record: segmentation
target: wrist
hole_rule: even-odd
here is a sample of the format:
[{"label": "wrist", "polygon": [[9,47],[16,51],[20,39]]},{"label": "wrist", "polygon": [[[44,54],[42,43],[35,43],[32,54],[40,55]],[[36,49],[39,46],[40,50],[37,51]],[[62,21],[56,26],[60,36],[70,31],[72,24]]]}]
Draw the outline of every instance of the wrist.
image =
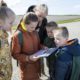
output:
[{"label": "wrist", "polygon": [[32,62],[32,60],[31,56],[28,56],[29,63],[30,62]]},{"label": "wrist", "polygon": [[26,56],[26,60],[28,63],[29,59],[29,56]]},{"label": "wrist", "polygon": [[30,57],[31,56],[26,56],[26,61],[28,62],[32,61]]}]

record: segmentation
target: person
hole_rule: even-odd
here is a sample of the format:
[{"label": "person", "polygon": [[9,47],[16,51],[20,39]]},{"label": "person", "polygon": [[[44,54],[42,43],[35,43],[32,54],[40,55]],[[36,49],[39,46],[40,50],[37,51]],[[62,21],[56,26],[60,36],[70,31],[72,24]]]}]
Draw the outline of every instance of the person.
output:
[{"label": "person", "polygon": [[10,37],[9,33],[11,33],[11,31],[12,25],[15,19],[15,14],[10,8],[3,6],[1,6],[0,9],[0,80],[11,80],[12,74],[12,61],[10,49]]},{"label": "person", "polygon": [[[37,31],[40,39],[40,44],[43,45],[44,41],[47,36],[47,32],[45,27],[47,23],[47,18],[46,17],[48,14],[48,9],[47,5],[43,4],[39,4],[41,5],[37,5],[33,8],[35,9],[33,10],[36,15],[37,15],[38,19],[38,25],[37,25],[35,30]],[[41,59],[41,66],[42,64],[41,69],[42,67],[41,71],[42,77],[44,74],[44,66],[43,68],[44,61],[45,60]]]},{"label": "person", "polygon": [[[58,27],[57,23],[53,21],[51,21],[47,23],[46,28],[47,33],[48,37],[45,38],[44,43],[44,48],[49,48],[56,47],[56,45],[55,45],[53,36],[52,31],[53,30]],[[44,68],[45,73],[48,77],[47,76],[48,80],[50,77],[50,80],[53,80],[54,76],[54,69],[55,63],[54,65],[55,61],[54,58],[55,58],[54,54],[53,54],[48,57],[43,59],[46,59],[43,61],[46,61],[46,64],[45,62],[43,63],[47,65],[46,66],[49,70],[48,69],[49,72],[49,74],[47,74],[48,72],[46,73],[45,69],[45,65]],[[47,58],[47,62],[46,60]]]},{"label": "person", "polygon": [[40,38],[40,43],[43,44],[44,40],[47,36],[46,28],[45,27],[47,23],[47,18],[46,17],[48,14],[48,9],[47,5],[43,4],[39,4],[41,5],[36,5],[34,9],[34,13],[38,16],[38,24],[36,28],[36,32],[37,30]]},{"label": "person", "polygon": [[62,27],[58,28],[54,30],[53,31],[54,40],[57,47],[59,47],[58,51],[55,53],[55,55],[57,59],[56,58],[55,72],[55,80],[70,80],[68,79],[71,73],[72,66],[73,56],[80,56],[80,46],[78,42],[78,39],[73,39],[69,40],[68,37],[69,39],[69,33],[66,27]]},{"label": "person", "polygon": [[[41,71],[40,66],[41,68],[40,63],[40,59],[36,58],[33,58],[33,53],[34,55],[36,51],[37,52],[40,48],[40,42],[38,34],[35,30],[36,27],[38,23],[38,19],[36,15],[34,14],[36,13],[30,12],[26,14],[25,14],[22,20],[22,21],[18,27],[17,31],[13,34],[12,41],[12,56],[15,57],[13,58],[18,60],[18,63],[20,66],[21,80],[39,80]],[[19,34],[20,32],[22,35],[23,41],[22,45],[20,45],[18,36]]]}]

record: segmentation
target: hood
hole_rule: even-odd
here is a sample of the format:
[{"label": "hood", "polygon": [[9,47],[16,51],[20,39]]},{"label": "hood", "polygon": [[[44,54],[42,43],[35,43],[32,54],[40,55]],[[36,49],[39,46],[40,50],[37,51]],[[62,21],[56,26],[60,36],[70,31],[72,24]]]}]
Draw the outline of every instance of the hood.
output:
[{"label": "hood", "polygon": [[22,28],[22,26],[20,22],[16,30],[16,31],[19,30],[23,32],[27,32]]},{"label": "hood", "polygon": [[78,56],[79,55],[80,57],[80,45],[78,39],[73,39],[71,40],[70,40],[67,42],[67,46],[65,47],[67,47],[69,52],[73,54],[72,55]]}]

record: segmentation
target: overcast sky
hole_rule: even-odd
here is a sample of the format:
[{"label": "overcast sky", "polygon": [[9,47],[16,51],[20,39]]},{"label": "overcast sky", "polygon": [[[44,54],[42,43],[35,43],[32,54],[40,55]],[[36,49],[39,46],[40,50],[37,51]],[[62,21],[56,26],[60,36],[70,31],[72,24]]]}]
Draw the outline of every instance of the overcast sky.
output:
[{"label": "overcast sky", "polygon": [[14,10],[17,15],[21,15],[26,13],[24,12],[26,12],[28,7],[31,5],[38,4],[42,4],[43,3],[47,4],[49,11],[49,15],[80,15],[80,0],[3,0],[7,3],[8,7],[9,7]]}]

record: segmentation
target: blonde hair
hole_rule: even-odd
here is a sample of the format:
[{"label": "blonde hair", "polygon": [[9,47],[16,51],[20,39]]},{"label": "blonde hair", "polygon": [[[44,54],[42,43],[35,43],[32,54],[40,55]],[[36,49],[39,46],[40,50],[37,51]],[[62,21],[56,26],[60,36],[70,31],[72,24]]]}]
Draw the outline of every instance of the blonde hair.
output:
[{"label": "blonde hair", "polygon": [[41,5],[37,5],[34,9],[34,11],[40,11],[44,13],[48,14],[48,9],[47,5],[43,4],[39,4]]},{"label": "blonde hair", "polygon": [[60,31],[60,33],[64,38],[68,38],[69,37],[69,33],[67,27],[63,26],[59,27],[58,27],[52,31],[56,30]]}]

